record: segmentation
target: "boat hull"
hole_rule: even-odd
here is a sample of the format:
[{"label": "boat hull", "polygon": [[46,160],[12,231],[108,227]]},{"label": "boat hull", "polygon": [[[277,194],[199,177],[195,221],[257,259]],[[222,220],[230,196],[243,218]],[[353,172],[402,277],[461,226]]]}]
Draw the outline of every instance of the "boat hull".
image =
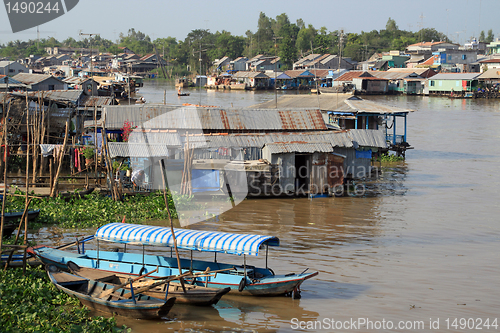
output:
[{"label": "boat hull", "polygon": [[[143,293],[154,298],[164,299],[167,294],[167,299],[174,297],[177,303],[201,306],[207,306],[215,304],[220,300],[222,296],[229,292],[229,288],[222,289],[216,288],[208,288],[201,286],[185,284],[186,293],[183,289],[180,283],[173,282],[155,287]],[[129,274],[105,271],[103,270],[83,267],[79,267],[70,261],[67,266],[73,274],[86,278],[115,285],[120,285],[126,282],[130,278],[137,277]],[[151,281],[148,277],[138,281],[138,283],[143,282]]]},{"label": "boat hull", "polygon": [[[105,290],[106,284],[76,276],[68,273],[58,272],[53,272],[47,270],[51,282],[60,290],[71,296],[78,298],[81,303],[90,309],[99,311],[114,315],[119,315],[136,319],[159,319],[167,315],[170,310],[175,303],[175,297],[165,301],[140,294],[135,295],[136,301],[129,299],[117,299],[112,295],[107,299],[103,299],[95,297]],[[123,291],[119,288],[115,293],[123,295]]]},{"label": "boat hull", "polygon": [[[251,266],[247,266],[248,273],[245,279],[243,266],[193,260],[192,266],[189,260],[181,259],[182,268],[184,272],[190,269],[194,272],[202,272],[206,270],[213,271],[230,268],[232,273],[219,273],[210,277],[199,277],[189,283],[201,286],[220,289],[231,288],[230,293],[241,295],[256,296],[276,296],[290,294],[298,289],[305,280],[316,276],[319,272],[281,275],[274,275],[270,270]],[[104,271],[125,273],[137,276],[150,272],[158,267],[158,271],[150,276],[152,277],[167,276],[179,274],[175,258],[150,255],[144,255],[144,265],[142,264],[143,258],[142,254],[99,251],[99,260],[97,260],[97,251],[88,251],[84,254],[80,254],[43,247],[31,250],[46,264],[53,264],[64,270],[68,262],[72,261],[81,267],[97,268]],[[235,267],[235,271],[231,270]]]}]

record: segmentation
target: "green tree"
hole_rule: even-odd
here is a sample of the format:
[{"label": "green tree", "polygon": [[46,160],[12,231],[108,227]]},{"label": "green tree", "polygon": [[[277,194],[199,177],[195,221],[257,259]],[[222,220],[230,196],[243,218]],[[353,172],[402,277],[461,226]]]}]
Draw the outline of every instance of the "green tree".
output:
[{"label": "green tree", "polygon": [[394,20],[389,17],[389,18],[386,24],[386,30],[392,32],[398,31],[399,30],[397,25],[396,24],[395,20]]},{"label": "green tree", "polygon": [[[298,33],[297,37],[296,46],[297,50],[301,52],[302,53],[306,52],[307,50],[311,50],[311,42],[313,42],[316,35],[316,31],[314,27],[310,24],[309,24],[307,28],[302,28]],[[313,43],[313,47],[314,49],[314,45]]]},{"label": "green tree", "polygon": [[485,42],[490,43],[494,41],[494,35],[492,29],[489,29],[488,32],[488,34],[485,40]]},{"label": "green tree", "polygon": [[481,31],[479,38],[480,43],[481,42],[485,42],[485,35],[484,31]]},{"label": "green tree", "polygon": [[272,28],[273,24],[272,20],[266,16],[262,11],[259,16],[258,23],[258,29],[253,37],[256,42],[256,47],[257,53],[269,54],[273,48],[274,43],[273,39],[274,35],[274,32]]}]

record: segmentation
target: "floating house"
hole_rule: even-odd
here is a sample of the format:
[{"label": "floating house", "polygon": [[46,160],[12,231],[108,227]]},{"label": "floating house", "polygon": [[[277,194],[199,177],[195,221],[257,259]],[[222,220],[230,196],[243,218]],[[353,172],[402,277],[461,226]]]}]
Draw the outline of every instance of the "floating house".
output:
[{"label": "floating house", "polygon": [[39,74],[20,73],[12,77],[16,80],[24,84],[28,87],[27,91],[37,91],[60,90],[68,90],[68,84],[59,79],[52,76],[51,75]]},{"label": "floating house", "polygon": [[428,79],[428,87],[430,95],[447,95],[456,94],[463,95],[468,92],[476,91],[478,86],[478,82],[477,78],[479,77],[480,73],[440,73]]},{"label": "floating house", "polygon": [[[370,175],[372,154],[388,148],[383,131],[375,131],[363,129],[346,131],[329,129],[320,110],[316,109],[246,109],[240,110],[206,107],[156,105],[104,107],[107,132],[119,131],[126,120],[136,127],[127,143],[109,142],[111,157],[131,157],[135,163],[141,163],[146,172],[148,182],[157,184],[160,178],[154,168],[162,158],[172,165],[176,164],[180,175],[183,163],[174,161],[185,161],[187,146],[192,152],[192,176],[198,175],[212,179],[211,185],[201,186],[222,191],[226,167],[237,164],[244,168],[248,184],[248,195],[265,196],[323,194],[333,194],[336,187],[341,189],[345,178],[362,178]],[[91,120],[85,126],[90,130],[95,126]]]}]

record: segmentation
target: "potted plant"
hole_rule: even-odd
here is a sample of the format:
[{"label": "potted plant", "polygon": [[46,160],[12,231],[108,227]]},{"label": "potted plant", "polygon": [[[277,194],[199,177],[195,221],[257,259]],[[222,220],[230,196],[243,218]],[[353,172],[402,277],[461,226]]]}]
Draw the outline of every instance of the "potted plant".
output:
[{"label": "potted plant", "polygon": [[95,151],[93,147],[91,146],[85,146],[87,147],[83,148],[81,152],[85,159],[86,166],[89,166],[94,160],[95,155]]}]

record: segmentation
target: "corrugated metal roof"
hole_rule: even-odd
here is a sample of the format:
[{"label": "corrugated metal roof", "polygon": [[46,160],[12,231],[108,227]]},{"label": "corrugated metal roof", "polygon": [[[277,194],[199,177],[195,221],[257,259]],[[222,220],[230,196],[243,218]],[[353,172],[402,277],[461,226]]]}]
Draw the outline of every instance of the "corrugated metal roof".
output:
[{"label": "corrugated metal roof", "polygon": [[477,78],[480,74],[481,73],[439,73],[431,78],[431,80],[473,80]]},{"label": "corrugated metal roof", "polygon": [[151,144],[139,143],[117,142],[108,142],[109,152],[111,158],[120,157],[135,157],[139,158],[152,157],[164,157],[168,156],[168,146],[163,144]]},{"label": "corrugated metal roof", "polygon": [[290,153],[304,153],[325,152],[323,153],[333,152],[333,148],[332,145],[326,142],[312,142],[294,141],[289,142],[276,142],[265,145],[264,149],[268,149],[271,154]]},{"label": "corrugated metal roof", "polygon": [[[296,95],[287,95],[280,97],[277,101],[277,105],[278,109],[319,109],[325,111],[332,111],[344,104],[344,100],[353,96],[352,94],[344,94],[340,93],[338,94],[302,95],[304,94]],[[274,98],[273,98],[268,101],[248,107],[254,109],[276,109],[276,104]]]},{"label": "corrugated metal roof", "polygon": [[154,132],[137,130],[132,131],[129,137],[128,142],[133,143],[144,143],[157,144],[161,144],[169,146],[182,146],[181,139],[179,133],[173,133],[156,131]]},{"label": "corrugated metal roof", "polygon": [[353,147],[352,140],[346,131],[321,131],[319,132],[302,132],[298,133],[292,132],[270,133],[242,134],[216,135],[204,135],[202,139],[205,141],[206,148],[216,148],[221,147],[230,148],[245,148],[250,147],[261,148],[266,144],[277,142],[288,142],[292,141],[309,142],[326,142],[335,147],[339,147],[348,148]]},{"label": "corrugated metal roof", "polygon": [[[394,72],[384,71],[374,71],[370,74],[378,78],[382,78],[392,80],[398,80],[411,78],[413,79],[422,78],[417,74],[412,72],[392,71]],[[411,76],[409,76],[413,74],[415,75]]]},{"label": "corrugated metal roof", "polygon": [[[83,92],[82,90],[50,90],[46,91],[32,91],[28,92],[28,97],[34,99],[41,98],[61,102],[68,101],[76,104],[80,98]],[[26,92],[12,92],[11,94],[15,96],[24,97],[26,96]]]},{"label": "corrugated metal roof", "polygon": [[82,103],[80,104],[86,107],[93,107],[95,106],[100,107],[110,105],[114,105],[115,101],[113,97],[105,96],[98,96],[100,97],[94,96],[95,97],[83,95],[82,99]]},{"label": "corrugated metal roof", "polygon": [[365,77],[372,77],[372,75],[366,71],[350,71],[346,73],[345,73],[336,79],[334,80],[337,81],[352,81],[352,79],[364,76]]},{"label": "corrugated metal roof", "polygon": [[493,69],[488,69],[487,71],[482,73],[477,79],[500,79],[500,69],[496,68],[491,68]]},{"label": "corrugated metal roof", "polygon": [[269,78],[267,75],[261,72],[245,71],[238,71],[232,76],[235,78]]},{"label": "corrugated metal roof", "polygon": [[360,146],[366,147],[387,148],[387,144],[385,134],[383,130],[351,129],[348,134],[352,141],[357,143]]},{"label": "corrugated metal roof", "polygon": [[16,80],[21,82],[25,84],[36,84],[46,80],[50,78],[58,79],[50,75],[40,74],[20,73],[12,77]]},{"label": "corrugated metal roof", "polygon": [[[362,99],[356,96],[354,96],[345,100],[346,105],[349,107],[351,112],[365,113],[386,114],[402,113],[406,113],[414,111],[410,109],[404,109],[396,107],[389,106],[371,101]],[[335,111],[345,111],[345,108],[341,108]]]},{"label": "corrugated metal roof", "polygon": [[304,69],[299,69],[301,70],[289,70],[285,71],[285,74],[289,76],[291,78],[299,78],[297,77],[304,78],[311,78],[315,76],[309,71]]},{"label": "corrugated metal roof", "polygon": [[137,126],[147,129],[224,130],[232,131],[239,130],[326,130],[326,126],[319,110],[289,110],[277,109],[265,110],[245,109],[241,110],[203,107],[185,106],[149,105],[141,106],[111,106],[103,108],[106,115],[106,128],[122,128],[125,121],[131,122],[133,126]]}]

